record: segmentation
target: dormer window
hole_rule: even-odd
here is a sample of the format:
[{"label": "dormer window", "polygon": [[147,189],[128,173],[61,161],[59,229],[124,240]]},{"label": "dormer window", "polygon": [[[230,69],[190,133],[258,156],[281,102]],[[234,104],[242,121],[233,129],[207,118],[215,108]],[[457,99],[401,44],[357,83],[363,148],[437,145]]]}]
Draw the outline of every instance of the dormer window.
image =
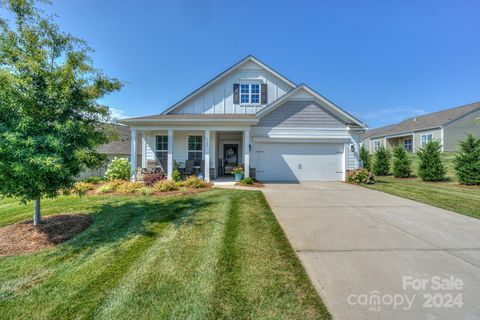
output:
[{"label": "dormer window", "polygon": [[256,83],[258,84],[240,84],[240,100],[241,104],[260,104],[260,84]]}]

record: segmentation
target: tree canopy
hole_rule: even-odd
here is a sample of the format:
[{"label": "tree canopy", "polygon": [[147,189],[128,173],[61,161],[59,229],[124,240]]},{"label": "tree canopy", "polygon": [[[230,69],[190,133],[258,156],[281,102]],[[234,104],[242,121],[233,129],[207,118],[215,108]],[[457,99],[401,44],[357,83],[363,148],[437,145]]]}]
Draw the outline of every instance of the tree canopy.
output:
[{"label": "tree canopy", "polygon": [[109,142],[113,135],[104,124],[110,117],[109,108],[97,102],[104,96],[120,89],[122,85],[120,81],[107,76],[94,67],[90,55],[92,51],[83,40],[61,31],[53,19],[38,9],[34,0],[0,0],[0,6],[10,12],[13,18],[9,21],[0,18],[0,194],[9,197],[17,197],[23,201],[38,200],[44,197],[55,197],[59,191],[69,189],[74,182],[74,177],[87,167],[95,167],[104,159],[96,150],[99,145]]}]

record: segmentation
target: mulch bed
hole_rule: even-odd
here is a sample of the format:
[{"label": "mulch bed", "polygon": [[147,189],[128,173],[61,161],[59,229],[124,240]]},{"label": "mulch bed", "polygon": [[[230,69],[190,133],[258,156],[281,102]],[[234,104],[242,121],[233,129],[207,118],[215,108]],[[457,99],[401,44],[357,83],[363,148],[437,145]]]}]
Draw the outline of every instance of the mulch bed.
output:
[{"label": "mulch bed", "polygon": [[254,183],[250,185],[247,184],[243,184],[239,182],[236,183],[236,185],[246,187],[252,187],[261,188],[265,186],[261,183],[257,181],[255,182]]},{"label": "mulch bed", "polygon": [[67,214],[43,217],[42,222],[39,226],[34,226],[31,220],[18,223],[0,228],[0,256],[9,256],[36,252],[45,248],[59,244],[72,238],[86,229],[92,223],[92,219],[89,215],[81,214]]}]

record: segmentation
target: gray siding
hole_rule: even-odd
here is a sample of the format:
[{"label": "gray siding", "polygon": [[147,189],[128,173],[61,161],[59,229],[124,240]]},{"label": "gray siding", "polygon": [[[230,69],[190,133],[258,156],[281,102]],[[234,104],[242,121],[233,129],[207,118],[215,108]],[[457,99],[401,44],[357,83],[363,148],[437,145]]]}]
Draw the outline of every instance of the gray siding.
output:
[{"label": "gray siding", "polygon": [[257,126],[260,127],[268,127],[315,128],[345,128],[345,123],[343,122],[317,103],[312,101],[286,101],[286,102],[261,118]]},{"label": "gray siding", "polygon": [[471,133],[478,137],[480,136],[480,110],[477,110],[449,124],[444,127],[444,151],[457,151],[459,146],[459,141],[464,140],[469,133]]},{"label": "gray siding", "polygon": [[352,170],[357,168],[357,158],[358,154],[356,148],[354,153],[353,151],[352,153],[351,148],[353,145],[354,144],[350,144],[348,145],[347,154],[347,158],[346,169],[348,170]]}]

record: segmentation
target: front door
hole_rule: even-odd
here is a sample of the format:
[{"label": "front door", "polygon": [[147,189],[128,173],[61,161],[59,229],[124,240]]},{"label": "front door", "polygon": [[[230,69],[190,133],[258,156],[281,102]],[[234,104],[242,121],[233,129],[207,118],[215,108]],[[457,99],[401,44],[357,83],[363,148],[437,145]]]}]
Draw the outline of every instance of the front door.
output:
[{"label": "front door", "polygon": [[234,167],[238,166],[238,144],[225,144],[224,147],[224,153],[223,157],[224,161],[224,170],[225,174],[231,174],[232,171]]}]

